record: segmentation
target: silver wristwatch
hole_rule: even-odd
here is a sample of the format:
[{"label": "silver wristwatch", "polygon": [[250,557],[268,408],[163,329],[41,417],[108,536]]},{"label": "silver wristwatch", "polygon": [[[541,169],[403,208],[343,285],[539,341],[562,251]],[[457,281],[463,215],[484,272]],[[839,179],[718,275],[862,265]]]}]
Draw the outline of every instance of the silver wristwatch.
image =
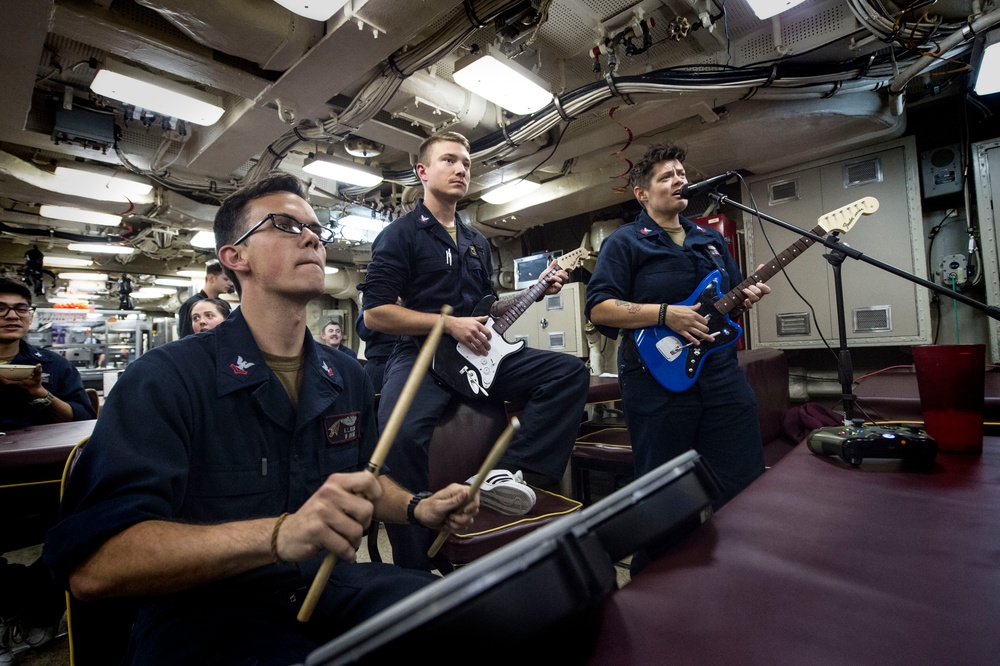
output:
[{"label": "silver wristwatch", "polygon": [[46,408],[52,404],[54,400],[54,396],[51,392],[47,392],[44,397],[37,398],[29,401],[28,405],[34,408],[40,408],[38,409]]}]

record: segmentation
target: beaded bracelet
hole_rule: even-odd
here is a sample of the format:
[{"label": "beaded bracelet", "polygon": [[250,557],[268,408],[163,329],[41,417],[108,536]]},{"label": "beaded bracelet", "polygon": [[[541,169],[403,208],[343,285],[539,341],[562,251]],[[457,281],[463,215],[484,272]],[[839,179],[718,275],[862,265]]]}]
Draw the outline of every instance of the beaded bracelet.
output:
[{"label": "beaded bracelet", "polygon": [[658,319],[658,325],[663,326],[665,325],[665,319],[667,311],[668,305],[665,303],[660,305]]},{"label": "beaded bracelet", "polygon": [[278,564],[284,564],[285,562],[278,554],[278,546],[277,542],[278,534],[281,525],[289,513],[285,512],[278,517],[273,527],[270,542],[270,552],[273,563]]}]

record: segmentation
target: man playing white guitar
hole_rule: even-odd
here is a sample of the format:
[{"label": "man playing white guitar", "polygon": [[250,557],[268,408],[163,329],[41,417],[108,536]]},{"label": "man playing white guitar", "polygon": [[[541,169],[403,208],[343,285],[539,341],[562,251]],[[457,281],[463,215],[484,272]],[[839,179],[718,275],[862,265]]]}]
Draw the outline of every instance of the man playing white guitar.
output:
[{"label": "man playing white guitar", "polygon": [[[742,282],[743,277],[718,231],[696,225],[680,214],[689,204],[680,194],[687,181],[683,165],[685,152],[677,146],[658,145],[651,147],[630,172],[630,185],[644,211],[631,223],[620,227],[604,241],[587,290],[587,315],[605,336],[617,337],[620,328],[625,330],[619,349],[619,379],[632,446],[636,475],[641,475],[688,450],[696,449],[720,479],[725,503],[765,470],[754,394],[738,364],[735,345],[720,348],[700,362],[698,378],[684,391],[670,391],[657,380],[638,353],[633,330],[665,325],[675,333],[668,340],[674,347],[658,351],[671,358],[683,345],[697,361],[718,336],[732,336],[731,326],[713,329],[705,303],[682,305],[711,271],[720,271],[723,293]],[[771,290],[764,283],[748,285],[742,307],[747,308]],[[684,373],[684,363],[678,361],[680,372]]]},{"label": "man playing white guitar", "polygon": [[[496,330],[487,326],[488,316],[476,316],[476,306],[486,297],[495,296],[492,286],[493,265],[489,244],[480,233],[457,218],[457,205],[469,188],[471,159],[469,142],[459,134],[447,132],[429,137],[420,147],[416,171],[424,186],[424,197],[411,212],[390,224],[374,242],[364,285],[366,326],[377,331],[402,337],[386,364],[378,422],[386,423],[408,377],[423,338],[430,332],[443,304],[452,306],[454,313],[446,318],[442,345],[455,350],[460,343],[473,358],[489,358],[490,342],[497,343]],[[520,419],[522,426],[508,447],[495,474],[490,474],[481,488],[482,506],[517,516],[529,511],[536,496],[521,478],[555,480],[563,475],[577,434],[589,385],[589,374],[582,361],[567,354],[524,348],[495,361],[496,367],[486,380],[472,371],[470,361],[460,355],[461,363],[442,380],[428,374],[421,384],[385,462],[393,478],[406,487],[418,490],[428,488],[428,447],[436,422],[457,391],[438,382],[461,381],[465,387],[488,385],[488,399],[508,400],[525,405]],[[386,525],[396,565],[427,570],[435,565],[425,555],[435,535],[421,526]],[[569,274],[557,269],[539,293],[558,293]],[[473,399],[483,399],[483,391],[472,391]]]}]

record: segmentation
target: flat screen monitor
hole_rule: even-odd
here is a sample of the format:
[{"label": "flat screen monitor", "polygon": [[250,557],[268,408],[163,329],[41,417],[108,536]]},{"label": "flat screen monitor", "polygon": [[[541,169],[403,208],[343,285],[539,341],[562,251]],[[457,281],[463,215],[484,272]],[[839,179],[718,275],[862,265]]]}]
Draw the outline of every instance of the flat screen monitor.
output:
[{"label": "flat screen monitor", "polygon": [[595,635],[603,601],[617,588],[615,561],[646,547],[661,550],[711,517],[713,504],[721,493],[714,476],[696,452],[688,451],[579,512],[562,517],[449,574],[371,618],[311,653],[305,666],[406,663],[416,655],[439,655],[440,661],[457,662],[457,655],[444,655],[441,650],[460,649],[467,658],[470,650],[512,649],[511,655],[535,654],[529,650],[560,644],[560,658],[566,658],[565,649],[581,651],[565,663],[582,663]]},{"label": "flat screen monitor", "polygon": [[534,254],[513,260],[514,265],[515,289],[525,289],[530,287],[537,282],[539,278],[554,258],[562,255],[563,251],[553,251]]}]

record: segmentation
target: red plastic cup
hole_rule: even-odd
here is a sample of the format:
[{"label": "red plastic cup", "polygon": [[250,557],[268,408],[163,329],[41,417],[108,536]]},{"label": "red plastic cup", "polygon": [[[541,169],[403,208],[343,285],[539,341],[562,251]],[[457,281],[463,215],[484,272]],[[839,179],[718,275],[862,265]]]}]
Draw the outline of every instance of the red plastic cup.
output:
[{"label": "red plastic cup", "polygon": [[985,378],[985,344],[966,344],[962,345],[934,345],[913,347],[914,360],[925,430],[937,441],[939,449],[948,451],[981,452],[983,444]]}]

